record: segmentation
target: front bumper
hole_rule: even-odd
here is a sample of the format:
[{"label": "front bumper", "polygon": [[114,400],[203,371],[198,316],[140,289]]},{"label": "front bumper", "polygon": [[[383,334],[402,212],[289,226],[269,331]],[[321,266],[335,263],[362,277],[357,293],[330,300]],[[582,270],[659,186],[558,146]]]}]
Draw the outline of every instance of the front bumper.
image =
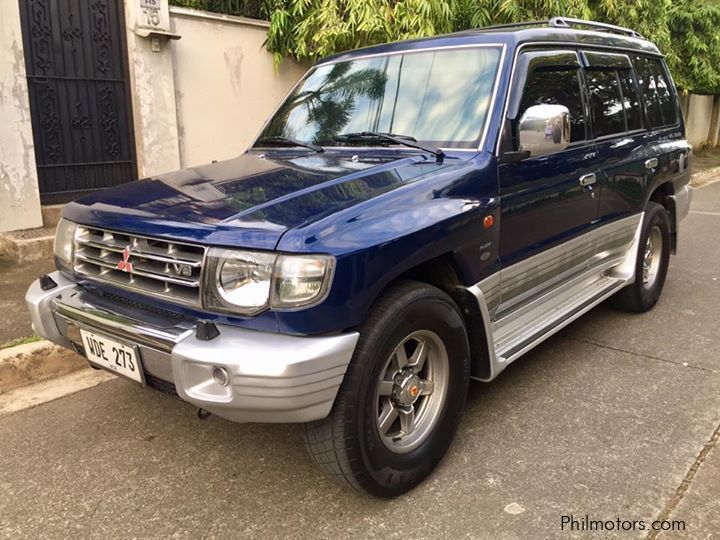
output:
[{"label": "front bumper", "polygon": [[[238,422],[305,422],[321,419],[328,416],[360,335],[354,332],[322,337],[299,337],[248,330],[227,325],[217,325],[221,335],[209,341],[196,339],[194,322],[166,311],[118,297],[109,297],[84,290],[57,272],[50,275],[59,286],[44,292],[37,280],[31,285],[25,297],[36,333],[62,346],[84,353],[79,328],[87,329],[138,347],[147,379],[171,384],[180,398],[221,417]],[[224,367],[230,375],[230,384],[222,387],[212,379],[213,367]]]}]

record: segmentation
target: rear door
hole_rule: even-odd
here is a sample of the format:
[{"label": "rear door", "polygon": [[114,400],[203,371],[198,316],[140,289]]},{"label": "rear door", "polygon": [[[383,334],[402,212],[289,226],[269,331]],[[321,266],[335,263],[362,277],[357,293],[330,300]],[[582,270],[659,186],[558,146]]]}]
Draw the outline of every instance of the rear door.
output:
[{"label": "rear door", "polygon": [[649,193],[658,185],[686,174],[688,147],[685,137],[676,93],[665,64],[661,58],[634,54],[631,58],[639,85],[641,97],[646,113],[646,126],[648,130],[646,141],[651,157],[657,159],[657,164],[648,170]]},{"label": "rear door", "polygon": [[599,160],[602,165],[597,184],[597,190],[599,194],[597,252],[591,264],[599,266],[608,266],[616,263],[626,252],[633,239],[639,221],[643,198],[646,192],[647,177],[652,168],[654,155],[648,144],[640,98],[630,58],[624,54],[583,51],[582,56],[590,111],[592,131]]},{"label": "rear door", "polygon": [[[570,49],[557,50],[532,50],[521,53],[516,63],[513,89],[510,96],[507,116],[501,142],[499,171],[501,207],[500,252],[502,266],[501,303],[496,316],[522,305],[527,301],[586,268],[595,251],[595,241],[590,232],[597,214],[597,199],[592,186],[593,175],[599,171],[599,161],[587,131],[587,110],[583,98],[581,67],[577,51]],[[540,104],[563,105],[569,110],[571,127],[570,146],[557,152],[516,161],[508,157],[518,149],[517,123],[528,108]]]}]

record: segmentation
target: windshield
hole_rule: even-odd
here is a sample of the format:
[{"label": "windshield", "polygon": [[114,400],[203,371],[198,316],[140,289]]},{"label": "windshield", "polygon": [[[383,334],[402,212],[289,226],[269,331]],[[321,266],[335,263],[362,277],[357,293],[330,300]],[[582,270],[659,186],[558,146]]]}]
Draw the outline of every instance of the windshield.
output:
[{"label": "windshield", "polygon": [[338,146],[334,137],[343,134],[369,131],[410,136],[423,143],[441,147],[476,148],[489,110],[501,49],[493,47],[443,49],[372,57],[320,65],[312,71],[281,106],[261,134],[259,138],[285,137],[320,145]]}]

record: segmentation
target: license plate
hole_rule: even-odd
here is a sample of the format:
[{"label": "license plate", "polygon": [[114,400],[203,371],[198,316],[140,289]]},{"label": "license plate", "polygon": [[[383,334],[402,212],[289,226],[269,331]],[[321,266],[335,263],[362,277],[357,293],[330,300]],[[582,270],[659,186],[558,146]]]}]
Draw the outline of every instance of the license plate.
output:
[{"label": "license plate", "polygon": [[134,348],[123,344],[112,339],[81,329],[80,331],[82,338],[87,358],[92,363],[101,367],[139,382],[144,383],[143,373],[139,357]]}]

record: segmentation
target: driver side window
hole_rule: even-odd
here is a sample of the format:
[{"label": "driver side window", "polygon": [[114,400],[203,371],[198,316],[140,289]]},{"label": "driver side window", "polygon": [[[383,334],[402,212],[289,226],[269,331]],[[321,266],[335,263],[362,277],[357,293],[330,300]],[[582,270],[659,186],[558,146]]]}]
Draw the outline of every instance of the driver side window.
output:
[{"label": "driver side window", "polygon": [[531,106],[543,104],[560,105],[567,107],[570,114],[570,143],[581,141],[586,138],[584,113],[580,83],[579,69],[565,69],[558,67],[535,69],[528,73],[520,104],[518,118],[522,117],[523,113]]}]

